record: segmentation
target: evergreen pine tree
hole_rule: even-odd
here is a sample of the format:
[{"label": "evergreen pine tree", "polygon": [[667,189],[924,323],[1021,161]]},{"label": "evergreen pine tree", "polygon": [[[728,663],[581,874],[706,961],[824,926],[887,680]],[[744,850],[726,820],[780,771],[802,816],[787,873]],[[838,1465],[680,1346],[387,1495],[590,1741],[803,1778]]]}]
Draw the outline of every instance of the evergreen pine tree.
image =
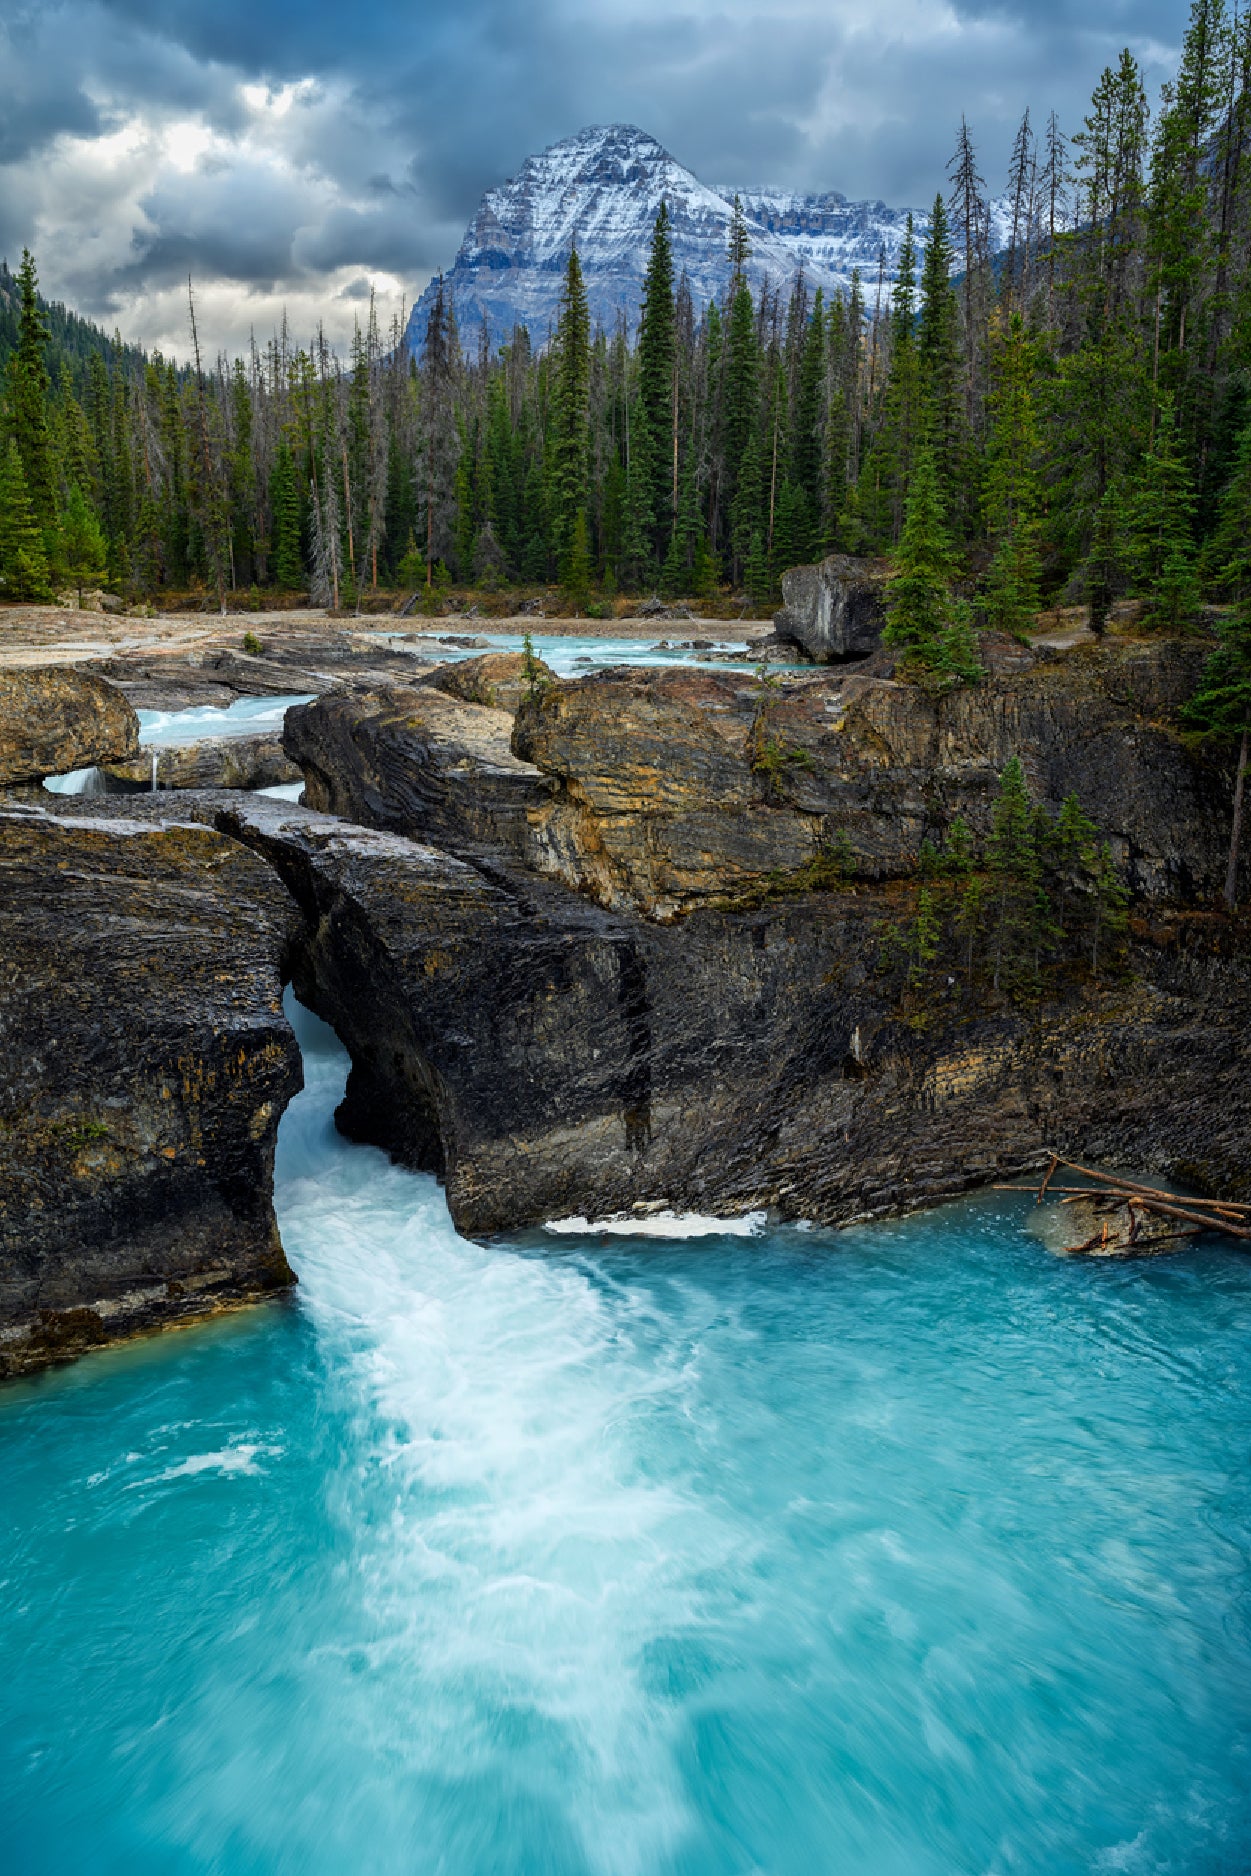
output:
[{"label": "evergreen pine tree", "polygon": [[588,476],[589,310],[576,246],[570,252],[556,333],[551,418],[552,446],[551,501],[552,532],[562,579],[567,579],[574,530],[578,515],[582,513],[584,526]]},{"label": "evergreen pine tree", "polygon": [[629,449],[622,517],[621,542],[621,571],[628,581],[640,585],[650,582],[655,576],[653,489],[655,485],[652,438],[645,410],[640,399],[636,397],[630,416]]},{"label": "evergreen pine tree", "polygon": [[1229,475],[1219,499],[1215,525],[1202,550],[1202,566],[1206,578],[1221,598],[1240,599],[1251,595],[1251,421],[1238,432]]},{"label": "evergreen pine tree", "polygon": [[565,557],[563,584],[568,598],[576,613],[582,612],[587,603],[592,568],[589,530],[584,509],[579,509],[575,516]]},{"label": "evergreen pine tree", "polygon": [[645,276],[637,350],[638,390],[653,444],[651,501],[658,548],[667,541],[675,516],[672,472],[677,442],[675,311],[670,225],[666,203],[662,202],[654,225],[648,264]]},{"label": "evergreen pine tree", "polygon": [[47,600],[51,595],[43,538],[29,498],[21,455],[15,438],[11,437],[0,458],[0,592],[6,599],[34,601]]},{"label": "evergreen pine tree", "polygon": [[1231,834],[1224,890],[1225,903],[1232,910],[1236,903],[1247,772],[1251,748],[1251,597],[1241,599],[1219,623],[1220,644],[1208,661],[1195,694],[1183,709],[1183,721],[1203,740],[1233,746],[1237,751]]},{"label": "evergreen pine tree", "polygon": [[[810,515],[818,518],[822,514],[824,492],[822,473],[823,442],[822,431],[822,403],[826,366],[826,321],[822,289],[818,289],[814,299],[812,313],[804,334],[798,370],[792,431],[791,478],[796,488],[802,492]],[[815,547],[814,541],[807,550],[810,556]]]},{"label": "evergreen pine tree", "polygon": [[1014,756],[1003,770],[987,853],[992,889],[991,916],[993,923],[993,986],[995,990],[1021,990],[1037,981],[1041,947],[1053,937],[1037,842],[1037,823],[1021,762]]},{"label": "evergreen pine tree", "polygon": [[1091,629],[1098,637],[1104,632],[1111,604],[1125,590],[1128,546],[1125,504],[1119,482],[1112,482],[1105,491],[1096,515],[1085,570]]},{"label": "evergreen pine tree", "polygon": [[84,586],[97,583],[104,578],[107,570],[108,550],[97,516],[76,482],[71,488],[61,519],[59,549],[59,560],[67,577],[77,590],[80,606]]},{"label": "evergreen pine tree", "polygon": [[751,533],[745,558],[744,571],[744,585],[749,599],[753,605],[763,604],[768,598],[771,586],[768,557],[765,546],[763,530],[757,525]]},{"label": "evergreen pine tree", "polygon": [[883,641],[898,653],[904,669],[922,673],[941,670],[945,640],[953,625],[955,611],[952,590],[956,562],[944,524],[938,480],[932,451],[925,445],[917,453],[903,532],[886,596],[887,624]]},{"label": "evergreen pine tree", "polygon": [[1040,603],[1040,573],[1037,518],[1040,498],[1036,468],[1040,443],[1033,402],[1034,351],[1019,313],[1012,313],[998,354],[996,387],[990,401],[991,426],[987,449],[987,468],[983,499],[986,527],[995,553],[987,576],[985,602],[988,624],[1021,637],[1033,626]]},{"label": "evergreen pine tree", "polygon": [[19,296],[19,325],[17,343],[8,365],[8,427],[21,455],[26,492],[35,520],[45,537],[45,549],[50,548],[56,523],[56,499],[48,416],[50,381],[44,355],[51,333],[39,310],[35,261],[29,250],[24,249],[17,280]]},{"label": "evergreen pine tree", "polygon": [[[746,544],[758,516],[759,489],[761,465],[759,453],[760,375],[754,311],[750,290],[741,278],[732,297],[723,355],[724,376],[721,416],[722,477],[721,486],[722,511],[731,529],[732,578],[741,572]],[[744,506],[736,502],[748,452],[754,445],[755,453],[750,466],[751,485],[745,499],[750,515],[745,536],[743,530]]]},{"label": "evergreen pine tree", "polygon": [[1074,139],[1080,188],[1076,229],[1063,237],[1066,317],[1077,343],[1061,357],[1049,387],[1049,451],[1055,488],[1052,525],[1075,561],[1088,555],[1101,507],[1110,487],[1128,475],[1149,426],[1150,392],[1149,358],[1144,345],[1144,324],[1134,291],[1142,231],[1146,104],[1140,72],[1127,50],[1115,69],[1104,70],[1083,129]]},{"label": "evergreen pine tree", "polygon": [[301,545],[300,508],[294,459],[289,444],[285,440],[278,446],[270,479],[271,532],[272,548],[271,564],[273,578],[281,590],[292,591],[303,586],[305,578]]},{"label": "evergreen pine tree", "polygon": [[[915,265],[912,219],[909,215],[899,259],[891,313],[891,359],[880,432],[861,481],[861,512],[869,523],[874,544],[881,546],[900,541],[917,453],[923,445],[925,410],[916,342]],[[869,503],[867,481],[871,476],[875,501]],[[934,468],[933,448],[929,449],[930,465]]]},{"label": "evergreen pine tree", "polygon": [[1192,480],[1177,430],[1173,401],[1167,396],[1160,405],[1154,439],[1141,465],[1128,506],[1127,535],[1135,586],[1146,602],[1145,622],[1176,631],[1192,623],[1198,605],[1198,580],[1192,530],[1195,501]]},{"label": "evergreen pine tree", "polygon": [[970,498],[968,453],[964,445],[963,378],[957,301],[950,281],[953,256],[944,201],[940,192],[935,198],[920,280],[921,304],[916,333],[916,351],[924,433],[933,451],[946,512],[952,521],[967,513]]}]

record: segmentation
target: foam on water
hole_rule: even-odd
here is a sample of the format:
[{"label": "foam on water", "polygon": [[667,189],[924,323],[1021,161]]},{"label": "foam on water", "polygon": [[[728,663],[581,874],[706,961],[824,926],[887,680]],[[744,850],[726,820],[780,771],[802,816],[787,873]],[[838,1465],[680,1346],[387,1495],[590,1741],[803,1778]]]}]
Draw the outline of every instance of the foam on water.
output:
[{"label": "foam on water", "polygon": [[17,1870],[480,1876],[952,1876],[952,1872],[1241,1872],[1251,1865],[1251,1656],[1247,1588],[1251,1495],[1251,1261],[1213,1246],[1149,1264],[1093,1267],[1058,1260],[1020,1229],[1022,1201],[994,1194],[925,1218],[837,1235],[817,1229],[614,1243],[542,1233],[483,1247],[457,1237],[437,1186],[339,1138],[330,1122],[346,1063],[327,1031],[302,1017],[307,1085],[283,1121],[277,1176],[282,1235],[302,1283],[292,1303],[117,1351],[0,1392],[0,1786],[8,1857]]},{"label": "foam on water", "polygon": [[616,1215],[593,1221],[577,1216],[547,1222],[543,1228],[554,1235],[579,1236],[612,1236],[682,1240],[717,1236],[748,1237],[758,1235],[766,1221],[766,1213],[760,1210],[726,1218],[694,1213],[676,1213],[669,1208],[647,1213]]}]

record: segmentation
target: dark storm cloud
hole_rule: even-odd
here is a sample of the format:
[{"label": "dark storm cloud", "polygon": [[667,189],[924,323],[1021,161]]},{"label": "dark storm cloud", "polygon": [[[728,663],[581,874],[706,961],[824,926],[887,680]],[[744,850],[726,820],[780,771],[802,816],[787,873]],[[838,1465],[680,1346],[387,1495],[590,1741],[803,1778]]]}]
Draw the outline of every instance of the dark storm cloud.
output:
[{"label": "dark storm cloud", "polygon": [[1154,87],[1166,73],[1185,23],[1185,0],[789,0],[768,7],[727,0],[615,0],[590,6],[573,0],[442,0],[423,5],[379,3],[350,14],[321,0],[71,0],[50,7],[0,0],[0,57],[6,93],[0,116],[0,246],[36,239],[47,278],[89,309],[125,307],[142,327],[145,292],[157,298],[186,274],[237,286],[251,316],[264,293],[349,296],[354,283],[380,270],[416,291],[432,268],[447,265],[483,191],[515,170],[529,153],[592,122],[631,121],[652,132],[703,179],[732,184],[772,183],[924,205],[938,187],[961,115],[972,124],[989,183],[1000,187],[1014,126],[1027,103],[1040,121],[1051,107],[1076,128],[1100,69],[1130,43]]}]

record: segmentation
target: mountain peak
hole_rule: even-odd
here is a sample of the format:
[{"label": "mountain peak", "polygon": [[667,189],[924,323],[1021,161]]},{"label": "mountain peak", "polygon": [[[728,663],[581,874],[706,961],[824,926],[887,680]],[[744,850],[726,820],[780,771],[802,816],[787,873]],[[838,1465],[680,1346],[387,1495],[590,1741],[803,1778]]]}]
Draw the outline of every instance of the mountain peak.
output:
[{"label": "mountain peak", "polygon": [[[485,322],[493,346],[509,338],[515,325],[526,325],[536,346],[546,345],[557,316],[563,273],[572,246],[578,246],[593,321],[611,331],[622,319],[631,331],[636,327],[652,229],[662,200],[669,206],[675,274],[686,271],[697,311],[722,294],[729,277],[728,237],[735,193],[740,196],[753,252],[747,272],[753,286],[787,287],[802,266],[811,287],[846,293],[854,267],[876,283],[880,253],[886,252],[886,277],[892,279],[908,212],[873,203],[852,203],[840,194],[801,195],[781,190],[711,188],[678,162],[654,136],[634,124],[590,125],[528,157],[514,177],[486,192],[444,282],[465,338]],[[408,343],[420,354],[433,290],[428,287],[409,319]],[[923,238],[926,218],[917,216],[916,231]]]}]

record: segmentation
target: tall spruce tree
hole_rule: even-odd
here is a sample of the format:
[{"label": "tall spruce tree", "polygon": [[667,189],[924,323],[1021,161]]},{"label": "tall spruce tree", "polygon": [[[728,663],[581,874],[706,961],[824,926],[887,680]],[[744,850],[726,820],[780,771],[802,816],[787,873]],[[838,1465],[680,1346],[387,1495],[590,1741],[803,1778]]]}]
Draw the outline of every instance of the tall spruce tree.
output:
[{"label": "tall spruce tree", "polygon": [[39,309],[37,277],[34,256],[25,248],[17,279],[19,298],[19,322],[17,343],[8,365],[8,427],[21,455],[26,491],[37,524],[44,532],[46,546],[51,549],[56,520],[57,504],[48,416],[50,381],[44,354],[52,334]]},{"label": "tall spruce tree", "polygon": [[675,517],[678,452],[678,393],[676,367],[674,287],[669,217],[666,204],[662,201],[653,229],[648,265],[645,276],[637,350],[638,388],[652,443],[652,500],[657,552],[664,554]]},{"label": "tall spruce tree", "polygon": [[1042,862],[1038,844],[1038,822],[1021,762],[1014,755],[1004,769],[994,810],[987,856],[992,888],[991,911],[992,927],[993,989],[1019,992],[1037,983],[1043,948],[1054,939],[1054,926],[1042,880]]},{"label": "tall spruce tree", "polygon": [[270,480],[271,533],[273,577],[279,587],[289,591],[297,589],[304,584],[304,569],[301,548],[300,508],[294,459],[289,444],[284,440],[278,447]]},{"label": "tall spruce tree", "polygon": [[721,406],[722,485],[724,510],[733,532],[730,547],[733,579],[741,576],[745,552],[759,515],[761,469],[759,435],[761,393],[759,355],[751,291],[740,275],[730,306],[728,328],[722,359],[724,382]]},{"label": "tall spruce tree", "polygon": [[67,577],[77,590],[80,604],[84,587],[99,582],[107,573],[108,548],[96,513],[76,482],[71,486],[60,524],[59,560]]},{"label": "tall spruce tree", "polygon": [[1051,384],[1050,443],[1057,498],[1056,527],[1074,561],[1088,555],[1100,509],[1109,488],[1131,470],[1150,425],[1149,362],[1135,289],[1143,232],[1144,188],[1143,174],[1147,113],[1141,73],[1127,50],[1116,68],[1107,68],[1097,84],[1083,129],[1074,137],[1079,183],[1078,227],[1064,237],[1067,311],[1077,342],[1062,358]]},{"label": "tall spruce tree", "polygon": [[995,359],[995,383],[991,398],[986,475],[983,499],[986,526],[994,555],[986,578],[985,603],[988,624],[1021,637],[1033,626],[1040,603],[1038,456],[1040,441],[1032,391],[1035,369],[1035,349],[1019,313],[1012,313]]},{"label": "tall spruce tree", "polygon": [[591,376],[591,321],[576,248],[570,248],[559,317],[555,331],[555,369],[551,386],[551,534],[563,580],[568,580],[568,564],[580,513],[585,524],[589,446],[587,435],[587,401]]},{"label": "tall spruce tree", "polygon": [[51,598],[48,569],[42,535],[29,496],[22,459],[16,440],[11,437],[0,456],[0,596],[11,600],[39,601]]},{"label": "tall spruce tree", "polygon": [[1146,601],[1146,622],[1167,629],[1183,629],[1192,622],[1198,607],[1199,593],[1192,525],[1195,508],[1193,483],[1177,428],[1173,399],[1166,395],[1161,404],[1154,437],[1136,478],[1126,517],[1129,554],[1136,590]]},{"label": "tall spruce tree", "polygon": [[935,198],[921,272],[921,304],[917,323],[916,346],[922,429],[933,451],[946,510],[958,532],[964,532],[961,522],[968,512],[971,495],[968,452],[966,448],[958,306],[950,278],[954,258],[942,193]]},{"label": "tall spruce tree", "polygon": [[952,587],[955,571],[955,556],[945,528],[940,487],[932,449],[923,445],[917,452],[906,512],[906,519],[886,597],[887,623],[883,641],[898,653],[904,670],[919,673],[936,672],[942,669],[945,645],[957,618]]},{"label": "tall spruce tree", "polygon": [[1209,659],[1196,692],[1181,713],[1189,729],[1204,740],[1233,746],[1237,753],[1231,824],[1231,835],[1223,896],[1230,911],[1236,906],[1248,766],[1251,755],[1251,596],[1242,598],[1219,625],[1220,645]]}]

